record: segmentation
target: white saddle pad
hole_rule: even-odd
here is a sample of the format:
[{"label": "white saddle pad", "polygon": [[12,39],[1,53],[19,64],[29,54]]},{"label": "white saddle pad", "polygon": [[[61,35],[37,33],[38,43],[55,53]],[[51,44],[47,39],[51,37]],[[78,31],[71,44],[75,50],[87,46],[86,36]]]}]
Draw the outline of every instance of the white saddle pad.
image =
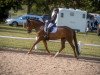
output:
[{"label": "white saddle pad", "polygon": [[[52,32],[49,33],[53,33],[57,32],[57,27],[53,27],[53,28]],[[46,32],[46,28],[44,28],[45,33]]]}]

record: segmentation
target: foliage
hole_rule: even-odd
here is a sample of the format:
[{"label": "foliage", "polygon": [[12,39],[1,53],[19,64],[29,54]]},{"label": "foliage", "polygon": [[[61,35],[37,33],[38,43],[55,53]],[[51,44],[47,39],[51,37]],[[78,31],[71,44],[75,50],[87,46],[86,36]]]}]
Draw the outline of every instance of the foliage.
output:
[{"label": "foliage", "polygon": [[20,10],[22,5],[27,5],[27,13],[31,13],[42,14],[51,14],[51,10],[52,12],[53,8],[58,7],[72,8],[86,10],[87,12],[98,13],[100,14],[100,0],[0,0],[0,16],[1,16],[0,20],[3,20],[8,17],[9,13],[9,11],[11,8],[15,10],[16,12],[19,8]]},{"label": "foliage", "polygon": [[11,8],[15,10],[16,12],[20,7],[21,9],[20,0],[0,0],[0,21],[2,21],[6,19],[9,15],[9,11]]},{"label": "foliage", "polygon": [[[42,12],[40,13],[45,13],[50,14],[50,12],[51,12],[53,8],[58,7],[74,8],[77,9],[82,9],[87,11],[90,12],[100,13],[100,0],[26,0],[29,4],[27,5],[32,4],[29,6],[36,6],[37,11]],[[29,10],[31,9],[30,7]]]}]

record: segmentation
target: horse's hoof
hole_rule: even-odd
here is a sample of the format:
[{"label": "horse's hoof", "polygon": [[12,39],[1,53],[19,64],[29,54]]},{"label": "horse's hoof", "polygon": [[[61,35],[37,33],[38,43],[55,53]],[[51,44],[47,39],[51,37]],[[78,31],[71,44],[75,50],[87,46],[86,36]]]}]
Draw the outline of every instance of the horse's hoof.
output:
[{"label": "horse's hoof", "polygon": [[26,53],[29,54],[31,54],[31,52]]}]

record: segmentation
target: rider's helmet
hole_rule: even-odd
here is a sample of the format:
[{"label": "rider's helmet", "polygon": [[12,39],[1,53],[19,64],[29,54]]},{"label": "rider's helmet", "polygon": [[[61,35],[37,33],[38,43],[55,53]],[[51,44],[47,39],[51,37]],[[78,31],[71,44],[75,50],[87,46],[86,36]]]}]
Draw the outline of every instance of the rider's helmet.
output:
[{"label": "rider's helmet", "polygon": [[54,12],[57,12],[58,14],[59,10],[58,8],[54,8]]}]

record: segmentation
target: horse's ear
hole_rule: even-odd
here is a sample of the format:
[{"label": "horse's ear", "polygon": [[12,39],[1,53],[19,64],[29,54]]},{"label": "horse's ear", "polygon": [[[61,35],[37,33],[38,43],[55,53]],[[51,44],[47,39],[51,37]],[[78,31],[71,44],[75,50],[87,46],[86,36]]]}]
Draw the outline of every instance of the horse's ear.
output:
[{"label": "horse's ear", "polygon": [[27,23],[28,22],[31,20],[27,19]]},{"label": "horse's ear", "polygon": [[25,27],[27,27],[30,23],[30,19],[26,19],[26,22]]}]

